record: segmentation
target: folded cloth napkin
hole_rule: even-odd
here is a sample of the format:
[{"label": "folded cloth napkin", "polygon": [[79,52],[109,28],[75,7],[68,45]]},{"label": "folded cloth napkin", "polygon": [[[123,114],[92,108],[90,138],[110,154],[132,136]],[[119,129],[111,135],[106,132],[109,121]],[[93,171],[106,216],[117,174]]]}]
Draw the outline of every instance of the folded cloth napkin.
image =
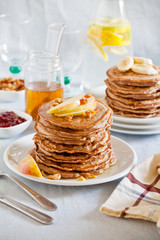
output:
[{"label": "folded cloth napkin", "polygon": [[101,206],[100,211],[108,214],[113,216],[127,218],[137,218],[147,220],[154,222],[158,222],[157,223],[158,230],[160,234],[160,153],[152,156],[142,162],[135,167],[119,184],[105,203]]}]

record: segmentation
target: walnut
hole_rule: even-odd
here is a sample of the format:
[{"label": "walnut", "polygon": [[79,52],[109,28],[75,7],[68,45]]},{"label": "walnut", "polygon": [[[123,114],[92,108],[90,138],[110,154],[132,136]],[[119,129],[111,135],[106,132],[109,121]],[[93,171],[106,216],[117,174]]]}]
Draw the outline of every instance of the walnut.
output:
[{"label": "walnut", "polygon": [[72,122],[73,115],[69,115],[71,116],[66,116],[65,119],[70,122],[71,120]]},{"label": "walnut", "polygon": [[82,105],[88,103],[88,99],[84,97],[85,98],[81,98],[80,101],[80,105]]},{"label": "walnut", "polygon": [[57,174],[50,175],[49,174],[48,179],[55,180],[60,180],[61,178],[61,174],[57,173]]},{"label": "walnut", "polygon": [[87,94],[83,97],[87,98],[90,98],[92,95],[88,93],[89,94]]},{"label": "walnut", "polygon": [[43,177],[46,177],[48,175],[43,171],[41,171]]},{"label": "walnut", "polygon": [[62,99],[60,98],[55,98],[55,103],[61,103],[62,101]]},{"label": "walnut", "polygon": [[50,107],[54,107],[58,105],[58,104],[59,103],[55,102],[51,104]]},{"label": "walnut", "polygon": [[91,118],[94,113],[95,115],[95,111],[89,110],[85,112],[86,117]]},{"label": "walnut", "polygon": [[24,84],[24,80],[20,79],[16,79],[14,80],[11,78],[3,78],[5,79],[1,79],[0,82],[0,90],[10,91],[14,90],[12,91],[20,91],[25,89]]},{"label": "walnut", "polygon": [[85,181],[85,178],[83,176],[79,176],[81,177],[77,178],[77,181]]},{"label": "walnut", "polygon": [[96,178],[96,176],[90,173],[86,173],[85,176],[86,179],[89,179]]}]

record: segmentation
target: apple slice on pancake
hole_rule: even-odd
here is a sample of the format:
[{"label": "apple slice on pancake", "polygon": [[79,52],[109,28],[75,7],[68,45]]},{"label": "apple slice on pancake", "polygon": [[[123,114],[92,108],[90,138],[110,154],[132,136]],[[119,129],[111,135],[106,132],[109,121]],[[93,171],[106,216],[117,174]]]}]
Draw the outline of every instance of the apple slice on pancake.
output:
[{"label": "apple slice on pancake", "polygon": [[[74,97],[69,99],[68,99],[62,103],[57,106],[56,105],[56,110],[54,110],[54,114],[59,117],[63,117],[72,115],[75,116],[81,115],[85,115],[86,111],[93,111],[95,110],[97,106],[97,102],[95,98],[96,97],[91,96],[86,98],[83,94],[82,96],[79,100],[79,103],[76,107],[75,101],[78,102]],[[70,104],[68,109],[68,107],[68,100],[70,100]],[[46,112],[49,113],[51,113],[51,110],[50,110]],[[61,104],[63,104],[63,109],[61,108]],[[72,106],[71,104],[72,102]],[[66,106],[66,108],[64,107]],[[65,104],[66,102],[66,105]],[[53,114],[53,111],[52,112]]]},{"label": "apple slice on pancake", "polygon": [[84,97],[83,93],[68,99],[61,103],[56,106],[50,108],[47,112],[48,113],[57,113],[63,111],[69,110],[72,109],[80,104],[80,99]]}]

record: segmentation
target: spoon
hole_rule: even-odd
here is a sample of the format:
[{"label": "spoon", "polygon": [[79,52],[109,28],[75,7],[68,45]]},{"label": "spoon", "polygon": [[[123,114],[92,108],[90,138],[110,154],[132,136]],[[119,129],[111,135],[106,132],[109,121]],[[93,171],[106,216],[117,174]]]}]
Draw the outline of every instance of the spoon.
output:
[{"label": "spoon", "polygon": [[[60,31],[58,38],[58,40],[56,48],[55,56],[57,57],[59,53],[59,50],[62,37],[64,29],[65,29],[66,25],[67,24],[63,24]],[[49,77],[48,84],[47,82],[47,87],[49,87],[52,79],[52,72]]]},{"label": "spoon", "polygon": [[57,208],[56,204],[53,203],[47,199],[36,192],[32,189],[27,186],[22,182],[16,178],[6,173],[2,172],[0,172],[0,176],[4,176],[7,177],[17,184],[19,186],[27,193],[38,203],[44,208],[48,210],[56,210]]},{"label": "spoon", "polygon": [[63,24],[60,31],[57,44],[56,51],[56,56],[58,56],[59,52],[60,45],[63,32],[66,26],[66,24]]}]

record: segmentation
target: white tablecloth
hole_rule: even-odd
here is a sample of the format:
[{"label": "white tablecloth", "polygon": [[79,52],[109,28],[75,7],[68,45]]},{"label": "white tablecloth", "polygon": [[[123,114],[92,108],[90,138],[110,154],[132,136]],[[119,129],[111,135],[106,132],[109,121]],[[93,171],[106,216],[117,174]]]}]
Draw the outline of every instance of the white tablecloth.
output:
[{"label": "white tablecloth", "polygon": [[[3,177],[0,181],[0,194],[4,194],[10,197],[46,213],[50,215],[54,218],[54,224],[46,226],[41,224],[14,210],[0,203],[0,240],[51,240],[55,239],[60,240],[100,240],[125,240],[132,239],[141,240],[160,239],[155,224],[147,221],[128,219],[122,219],[108,216],[99,212],[99,209],[101,205],[110,195],[121,179],[108,183],[83,187],[68,187],[49,185],[33,182],[18,176],[15,176],[18,178],[41,194],[45,196],[57,204],[58,210],[54,212],[45,211],[26,194],[15,184],[9,180]],[[137,154],[139,162],[151,155],[160,151],[160,134],[145,136],[118,134],[120,133],[113,133],[111,134],[122,139],[128,143],[133,147]],[[24,133],[14,138],[8,139],[0,139],[0,154],[1,158],[0,163],[0,170],[7,172],[14,175],[5,165],[3,159],[3,154],[6,147],[15,140],[27,134],[34,132],[33,123]],[[0,103],[0,109],[5,107],[18,109],[24,111],[24,100],[13,103]]]}]

